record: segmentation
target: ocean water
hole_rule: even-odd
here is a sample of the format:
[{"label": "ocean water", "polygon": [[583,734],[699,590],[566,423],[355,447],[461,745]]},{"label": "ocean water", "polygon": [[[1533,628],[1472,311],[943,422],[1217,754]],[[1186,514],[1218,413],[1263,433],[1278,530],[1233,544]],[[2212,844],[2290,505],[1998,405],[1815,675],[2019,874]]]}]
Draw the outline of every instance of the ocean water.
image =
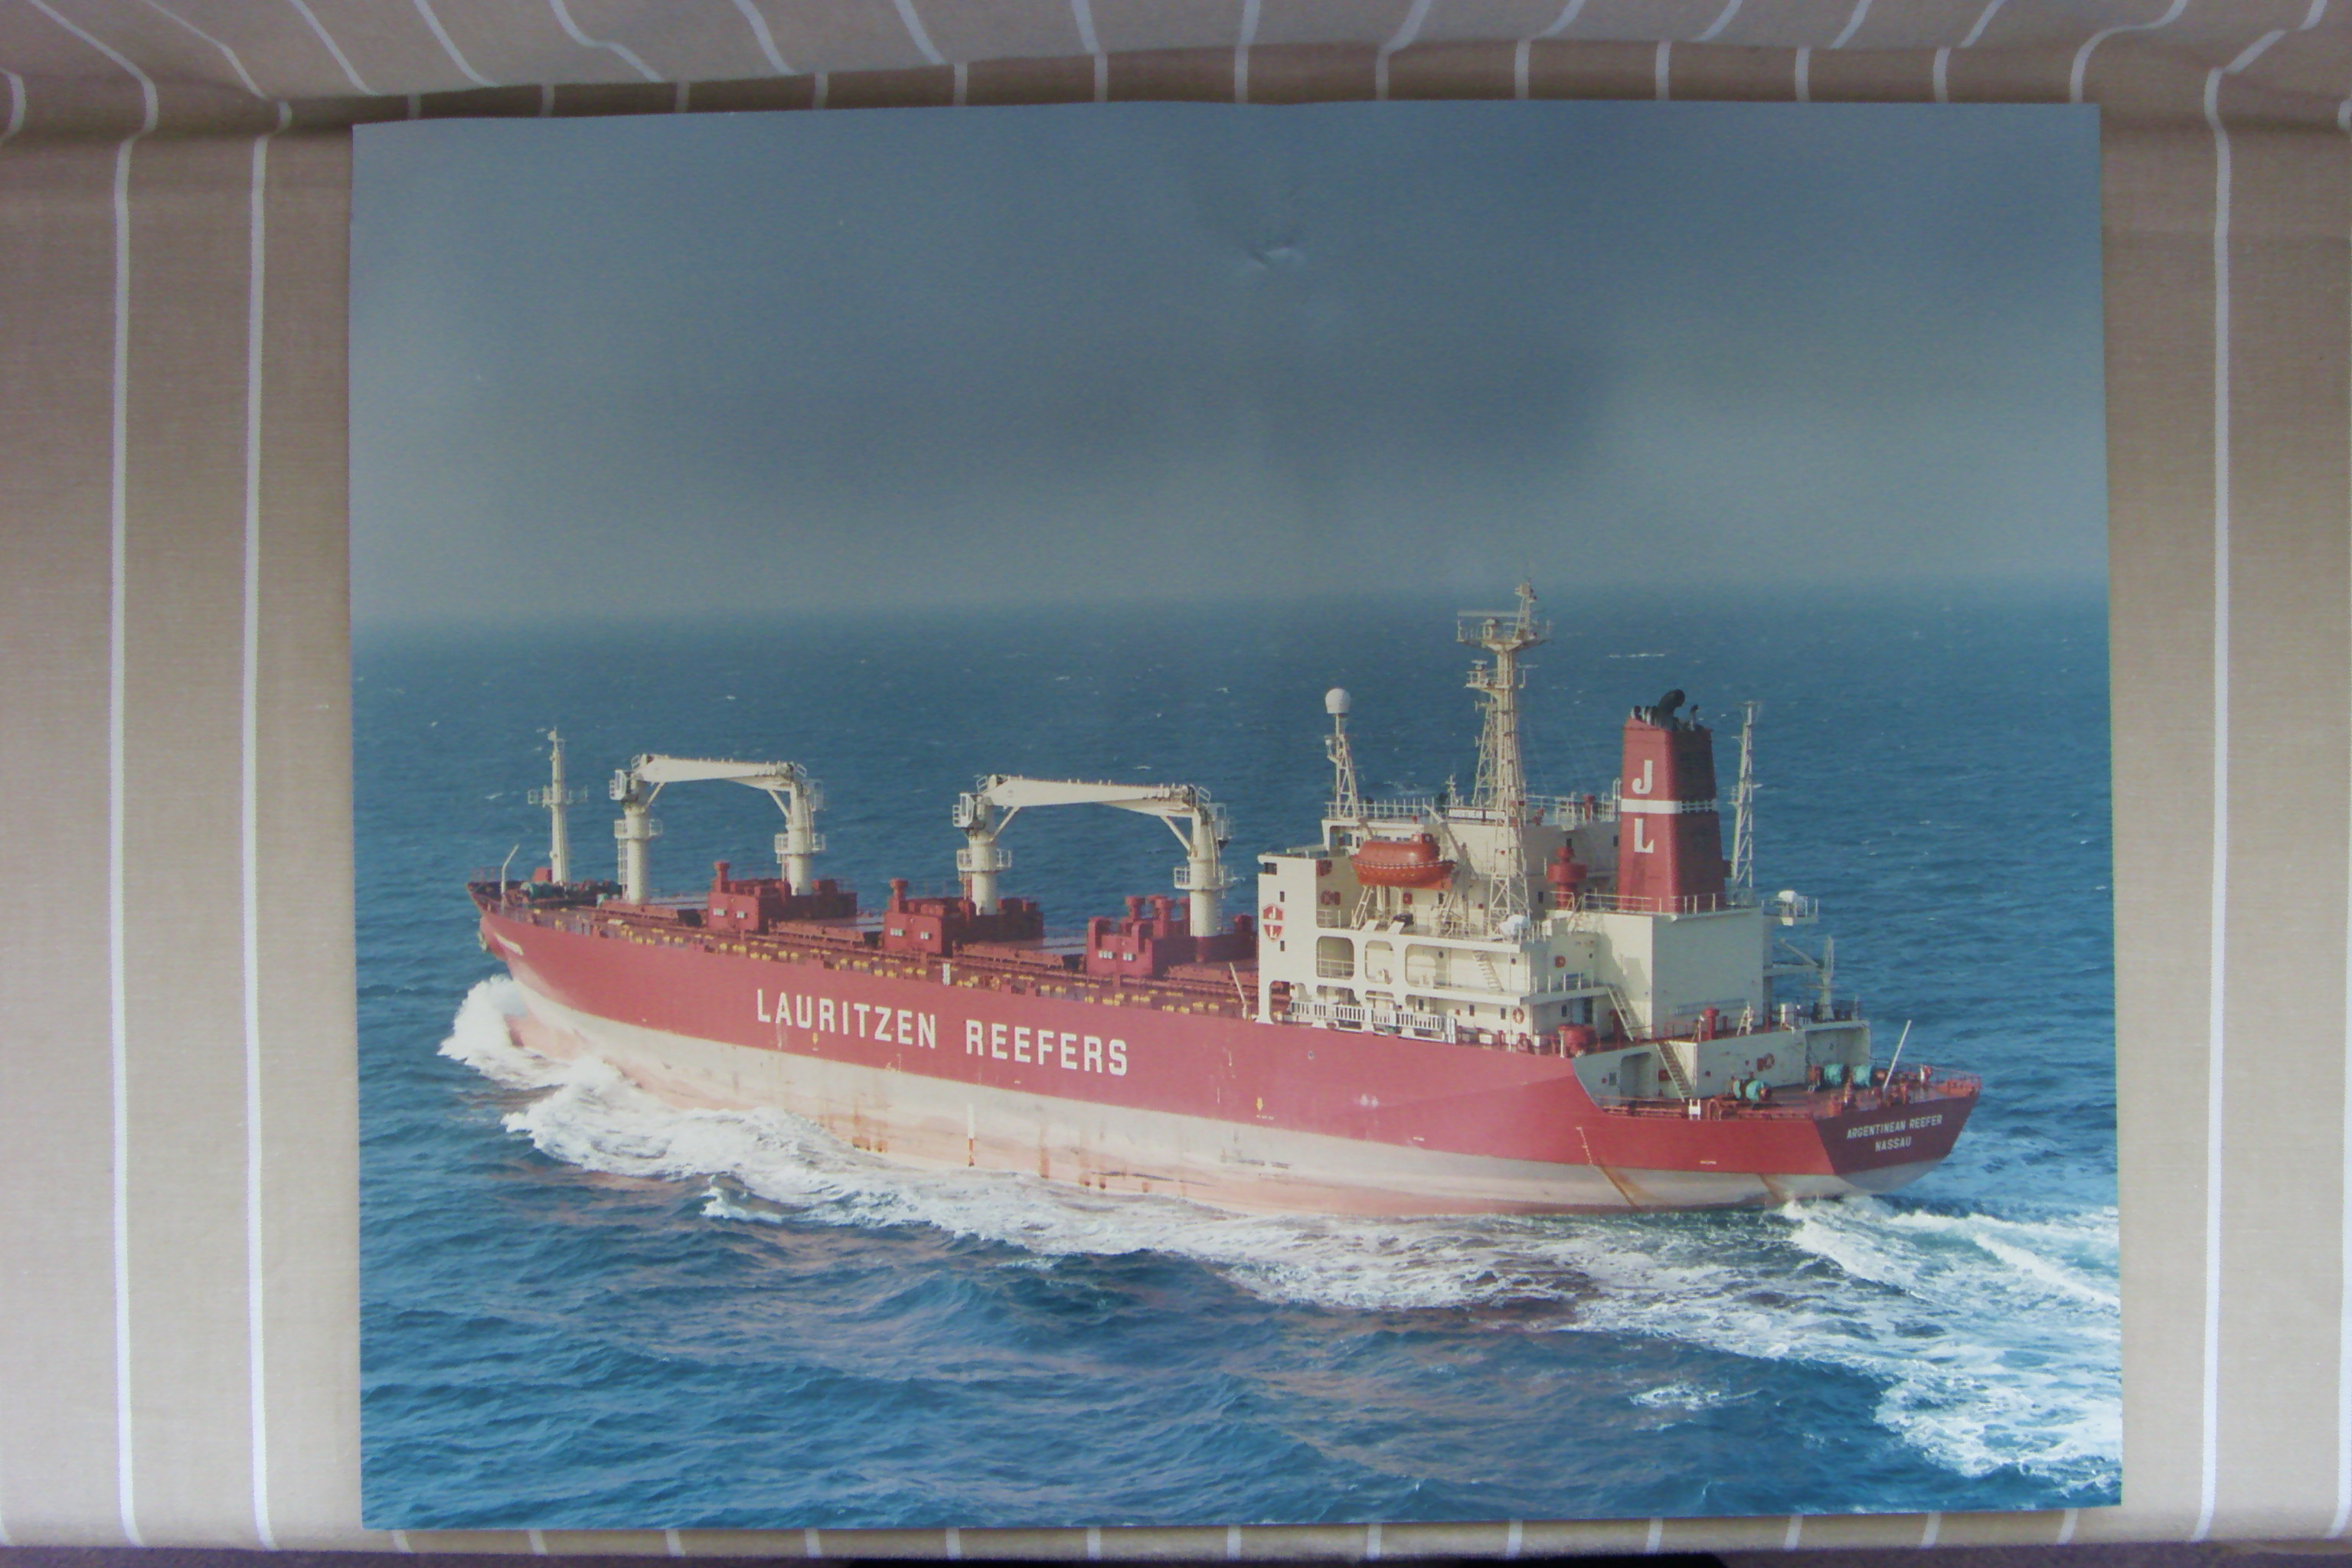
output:
[{"label": "ocean water", "polygon": [[[1949,1162],[1898,1195],[1730,1214],[1378,1221],[1226,1215],[1171,1199],[1066,1192],[1016,1174],[901,1171],[788,1116],[672,1111],[593,1063],[556,1069],[505,1043],[511,987],[478,947],[461,884],[471,870],[543,859],[543,727],[560,724],[590,804],[574,815],[577,865],[608,875],[604,776],[639,750],[797,759],[826,784],[827,869],[877,900],[892,875],[951,883],[953,795],[983,772],[1200,783],[1232,807],[1235,855],[1309,840],[1328,783],[1321,692],[1345,684],[1366,786],[1418,793],[1474,777],[1475,726],[1447,603],[1301,604],[1120,615],[1071,611],[362,640],[355,650],[363,1150],[363,1439],[366,1520],[375,1527],[799,1527],[1342,1521],[2047,1508],[2113,1503],[2121,1489],[2105,604],[2052,593],[1688,602],[1548,602],[1557,634],[1535,657],[1525,708],[1529,772],[1538,790],[1606,790],[1623,710],[1681,686],[1714,721],[1726,792],[1736,763],[1737,700],[1759,700],[1757,883],[1821,898],[1840,984],[1878,1021],[1882,1058],[1909,1021],[1907,1058],[1984,1074],[1985,1101]],[[1179,850],[1160,825],[1118,812],[1030,813],[1008,835],[1011,890],[1041,897],[1056,926],[1167,886]],[[750,791],[667,792],[656,881],[698,887],[715,858],[770,866],[774,809]]]}]

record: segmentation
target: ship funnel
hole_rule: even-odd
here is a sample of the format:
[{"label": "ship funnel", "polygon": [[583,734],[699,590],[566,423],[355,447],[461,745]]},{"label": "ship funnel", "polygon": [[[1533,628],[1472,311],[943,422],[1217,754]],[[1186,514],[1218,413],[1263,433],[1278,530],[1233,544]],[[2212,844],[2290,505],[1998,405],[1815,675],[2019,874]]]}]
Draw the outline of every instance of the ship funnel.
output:
[{"label": "ship funnel", "polygon": [[1727,886],[1710,731],[1691,720],[1675,718],[1685,694],[1675,689],[1654,706],[1634,708],[1625,721],[1619,805],[1617,894],[1621,908],[1633,912],[1675,913],[1705,911],[1718,907]]}]

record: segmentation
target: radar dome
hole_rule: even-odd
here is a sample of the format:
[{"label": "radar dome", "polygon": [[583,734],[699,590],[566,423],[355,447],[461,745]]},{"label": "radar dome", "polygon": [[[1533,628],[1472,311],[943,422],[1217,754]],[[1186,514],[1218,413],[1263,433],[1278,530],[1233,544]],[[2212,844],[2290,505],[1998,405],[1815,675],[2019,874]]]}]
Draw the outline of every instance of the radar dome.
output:
[{"label": "radar dome", "polygon": [[1327,692],[1325,700],[1327,713],[1334,717],[1346,716],[1351,710],[1351,697],[1345,689],[1334,687]]}]

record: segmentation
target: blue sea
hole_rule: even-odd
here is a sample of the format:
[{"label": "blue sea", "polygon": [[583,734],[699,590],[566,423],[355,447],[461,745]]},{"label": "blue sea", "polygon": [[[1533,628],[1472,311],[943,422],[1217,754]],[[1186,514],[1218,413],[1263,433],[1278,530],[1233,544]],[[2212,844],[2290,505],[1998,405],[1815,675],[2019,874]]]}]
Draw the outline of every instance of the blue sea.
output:
[{"label": "blue sea", "polygon": [[[954,795],[987,772],[1201,784],[1232,809],[1235,856],[1311,840],[1328,784],[1323,691],[1345,685],[1366,786],[1419,794],[1475,778],[1476,725],[1447,601],[1307,602],[363,637],[354,650],[362,1075],[365,1520],[374,1527],[890,1527],[1484,1520],[2093,1507],[2121,1495],[2105,611],[2096,595],[1815,591],[1743,600],[1558,598],[1524,698],[1528,770],[1538,791],[1606,791],[1624,710],[1681,687],[1713,722],[1727,795],[1741,700],[1758,700],[1757,886],[1818,897],[1840,986],[1877,1021],[1882,1059],[1907,1021],[1906,1059],[1983,1074],[1984,1102],[1948,1163],[1898,1195],[1729,1214],[1381,1221],[1228,1215],[1171,1199],[1066,1191],[1016,1174],[896,1169],[786,1115],[677,1112],[592,1064],[553,1069],[504,1042],[511,990],[474,939],[467,874],[544,859],[544,728],[560,725],[591,803],[574,815],[579,868],[610,875],[604,777],[639,751],[799,760],[827,787],[825,868],[877,902],[891,876],[952,883]],[[1178,846],[1149,819],[1081,810],[1024,816],[1006,890],[1039,897],[1057,927],[1169,886]],[[748,790],[666,792],[656,881],[698,888],[716,859],[768,867],[776,812]]]}]

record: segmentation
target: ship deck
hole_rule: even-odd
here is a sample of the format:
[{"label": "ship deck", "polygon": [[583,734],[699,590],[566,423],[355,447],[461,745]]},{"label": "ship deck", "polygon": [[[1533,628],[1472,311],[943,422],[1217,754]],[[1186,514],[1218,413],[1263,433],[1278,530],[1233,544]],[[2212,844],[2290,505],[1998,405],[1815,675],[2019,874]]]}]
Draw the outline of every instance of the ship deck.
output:
[{"label": "ship deck", "polygon": [[1171,973],[1151,979],[1099,977],[1070,968],[1064,962],[1067,950],[1047,942],[1014,954],[1003,943],[984,944],[990,951],[963,951],[946,960],[886,952],[877,946],[878,930],[861,920],[792,922],[782,929],[758,933],[718,931],[672,924],[656,916],[585,903],[514,896],[527,884],[508,884],[503,898],[497,883],[475,883],[468,888],[478,907],[520,922],[590,936],[734,955],[920,982],[1118,1006],[1243,1019],[1254,1015],[1255,964],[1218,965],[1213,973]]}]

